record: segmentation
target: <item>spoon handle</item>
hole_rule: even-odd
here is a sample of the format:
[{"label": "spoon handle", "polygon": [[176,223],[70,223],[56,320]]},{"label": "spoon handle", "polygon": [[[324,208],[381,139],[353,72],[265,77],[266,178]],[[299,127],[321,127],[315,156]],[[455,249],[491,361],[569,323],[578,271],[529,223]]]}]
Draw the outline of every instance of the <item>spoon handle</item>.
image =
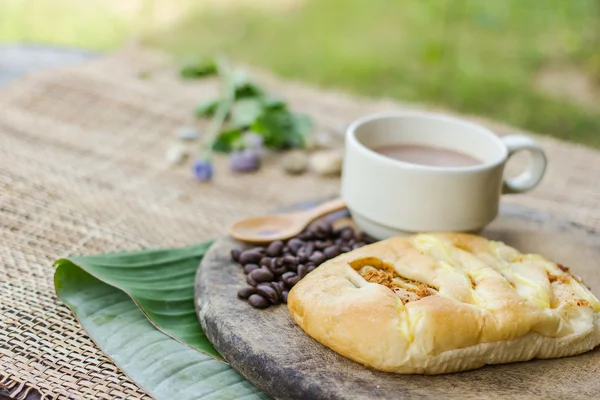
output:
[{"label": "spoon handle", "polygon": [[326,202],[319,205],[309,210],[305,211],[307,218],[307,222],[311,222],[318,218],[331,213],[344,209],[346,206],[345,202],[341,198],[337,198]]}]

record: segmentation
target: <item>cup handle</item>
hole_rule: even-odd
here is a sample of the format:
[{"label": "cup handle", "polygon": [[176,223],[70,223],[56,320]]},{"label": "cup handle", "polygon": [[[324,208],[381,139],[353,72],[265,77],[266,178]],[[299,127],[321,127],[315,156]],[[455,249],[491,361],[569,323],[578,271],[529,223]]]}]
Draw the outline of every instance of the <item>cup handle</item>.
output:
[{"label": "cup handle", "polygon": [[535,187],[541,180],[546,169],[547,161],[545,154],[539,144],[535,141],[526,136],[520,135],[507,135],[500,138],[506,146],[508,151],[508,159],[517,152],[522,151],[529,151],[532,156],[532,161],[526,170],[516,177],[510,179],[504,178],[503,191],[504,194],[519,193],[525,192]]}]

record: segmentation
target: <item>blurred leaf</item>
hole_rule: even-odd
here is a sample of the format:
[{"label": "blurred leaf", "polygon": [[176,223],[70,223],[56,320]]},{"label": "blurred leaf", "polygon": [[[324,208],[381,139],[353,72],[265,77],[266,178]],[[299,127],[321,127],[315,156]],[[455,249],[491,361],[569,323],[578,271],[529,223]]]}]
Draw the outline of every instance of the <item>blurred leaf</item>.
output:
[{"label": "blurred leaf", "polygon": [[287,107],[286,103],[280,98],[269,94],[268,94],[262,98],[262,103],[264,108],[272,110],[279,109],[286,109]]},{"label": "blurred leaf", "polygon": [[235,89],[235,100],[246,98],[257,97],[262,97],[264,94],[263,90],[252,80],[250,78],[245,71],[238,70],[233,73],[231,78],[233,82]]},{"label": "blurred leaf", "polygon": [[238,128],[242,128],[250,126],[257,118],[262,112],[263,105],[260,100],[253,98],[246,98],[235,102],[231,112],[231,125]]},{"label": "blurred leaf", "polygon": [[[67,264],[72,271],[74,266],[82,269],[106,283],[128,294],[139,306],[149,319],[162,331],[176,339],[214,357],[221,358],[199,327],[194,308],[194,276],[199,264],[211,242],[182,248],[131,253],[121,253],[92,256],[73,257],[68,259],[59,259],[55,264],[59,269]],[[54,283],[59,290],[69,276],[61,274],[57,272]]]},{"label": "blurred leaf", "polygon": [[488,29],[495,29],[502,28],[502,21],[495,15],[491,14],[488,12],[482,12],[474,14],[474,21],[477,26]]},{"label": "blurred leaf", "polygon": [[162,250],[147,250],[138,252],[77,257],[59,260],[55,263],[57,267],[54,277],[56,292],[59,299],[72,309],[84,329],[105,354],[109,357],[137,384],[157,400],[232,399],[264,399],[269,398],[247,381],[227,364],[214,358],[218,355],[204,334],[195,316],[193,293],[194,277],[198,266],[210,242],[188,247]]},{"label": "blurred leaf", "polygon": [[204,61],[197,61],[190,63],[186,65],[181,68],[180,73],[181,77],[185,79],[196,79],[211,76],[217,75],[218,69],[216,62],[213,60],[208,60]]},{"label": "blurred leaf", "polygon": [[439,64],[442,60],[444,49],[443,43],[436,41],[429,41],[422,46],[421,57],[422,61],[428,64]]},{"label": "blurred leaf", "polygon": [[219,98],[214,100],[210,100],[200,104],[196,107],[195,112],[196,117],[200,118],[205,117],[210,117],[214,115],[218,107],[219,107],[220,102]]},{"label": "blurred leaf", "polygon": [[242,134],[243,132],[239,129],[232,129],[230,130],[221,132],[213,144],[212,149],[213,151],[218,152],[228,153],[236,149],[237,145],[242,142]]},{"label": "blurred leaf", "polygon": [[235,91],[235,98],[238,99],[257,97],[263,96],[263,93],[259,86],[252,82],[249,81],[239,86],[236,86]]},{"label": "blurred leaf", "polygon": [[293,128],[288,135],[287,144],[291,147],[304,147],[306,144],[306,139],[308,135],[313,128],[312,120],[308,115],[302,114],[292,114],[292,124]]},{"label": "blurred leaf", "polygon": [[306,136],[312,127],[312,124],[308,116],[299,114],[293,114],[284,109],[276,109],[272,110],[267,110],[251,125],[251,130],[261,135],[264,141],[264,145],[269,148],[280,149],[292,147],[304,147]]}]

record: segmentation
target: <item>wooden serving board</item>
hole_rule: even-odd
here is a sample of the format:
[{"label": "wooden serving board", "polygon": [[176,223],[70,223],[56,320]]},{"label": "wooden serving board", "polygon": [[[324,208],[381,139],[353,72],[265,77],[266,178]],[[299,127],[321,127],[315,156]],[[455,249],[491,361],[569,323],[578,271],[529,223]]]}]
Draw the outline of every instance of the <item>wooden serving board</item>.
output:
[{"label": "wooden serving board", "polygon": [[[258,387],[275,398],[284,399],[420,399],[424,398],[465,399],[507,398],[516,399],[600,399],[600,347],[582,355],[565,358],[489,366],[473,371],[435,376],[401,375],[376,371],[344,358],[305,334],[292,320],[285,304],[258,311],[236,297],[237,290],[245,283],[242,268],[231,261],[230,251],[237,243],[228,237],[217,241],[206,254],[196,277],[196,300],[198,316],[205,332],[216,348],[233,367]],[[596,295],[600,294],[600,233],[526,209],[508,206],[501,209],[501,214],[481,235],[491,239],[500,240],[524,252],[538,253],[572,268],[575,274],[581,276]]]}]

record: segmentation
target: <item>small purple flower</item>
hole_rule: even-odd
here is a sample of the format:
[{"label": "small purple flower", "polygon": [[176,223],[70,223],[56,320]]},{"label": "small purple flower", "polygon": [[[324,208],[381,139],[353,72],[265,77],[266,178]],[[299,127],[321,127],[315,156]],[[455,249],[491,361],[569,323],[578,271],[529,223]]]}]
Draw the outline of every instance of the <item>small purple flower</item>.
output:
[{"label": "small purple flower", "polygon": [[260,157],[257,151],[253,149],[243,149],[245,150],[235,151],[231,153],[229,158],[230,168],[233,172],[250,172],[255,171],[259,168],[260,162]]},{"label": "small purple flower", "polygon": [[249,132],[244,135],[243,140],[245,147],[250,149],[255,150],[256,154],[261,158],[263,157],[265,152],[264,147],[263,138],[261,135],[251,132]]},{"label": "small purple flower", "polygon": [[210,161],[203,159],[198,159],[194,161],[193,169],[194,175],[198,180],[203,181],[209,181],[212,179],[213,171],[213,167]]}]

